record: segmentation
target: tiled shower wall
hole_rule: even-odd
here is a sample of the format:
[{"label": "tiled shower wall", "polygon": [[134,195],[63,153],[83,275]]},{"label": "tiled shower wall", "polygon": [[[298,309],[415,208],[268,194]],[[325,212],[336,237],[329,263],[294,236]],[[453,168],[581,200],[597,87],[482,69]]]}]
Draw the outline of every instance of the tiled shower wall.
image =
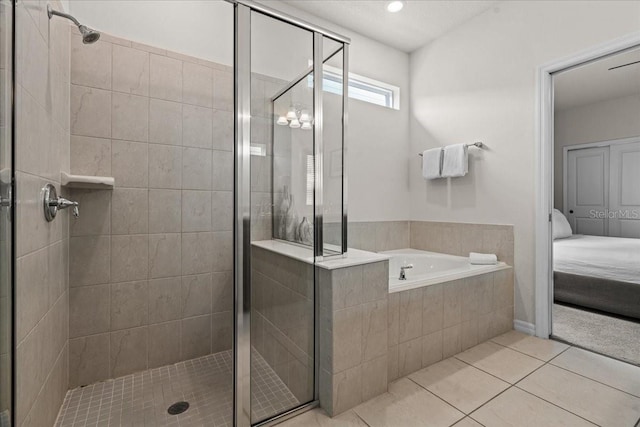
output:
[{"label": "tiled shower wall", "polygon": [[79,35],[74,32],[71,38],[71,174],[114,176],[115,190],[75,190],[71,196],[80,202],[80,218],[70,223],[70,386],[76,386],[229,349],[232,343],[232,318],[233,112],[233,71],[228,67],[105,35],[93,45],[82,45]]},{"label": "tiled shower wall", "polygon": [[[16,426],[49,426],[53,424],[68,387],[68,212],[61,211],[53,222],[47,222],[43,216],[41,188],[48,182],[54,183],[60,195],[69,196],[65,189],[60,189],[60,172],[69,167],[69,23],[63,20],[49,20],[46,13],[46,2],[21,1],[16,3],[16,98],[15,113],[17,117],[16,139],[16,183],[17,187],[16,246],[16,361],[17,389],[14,397],[17,402]],[[59,8],[59,2],[53,2],[51,6]]]}]

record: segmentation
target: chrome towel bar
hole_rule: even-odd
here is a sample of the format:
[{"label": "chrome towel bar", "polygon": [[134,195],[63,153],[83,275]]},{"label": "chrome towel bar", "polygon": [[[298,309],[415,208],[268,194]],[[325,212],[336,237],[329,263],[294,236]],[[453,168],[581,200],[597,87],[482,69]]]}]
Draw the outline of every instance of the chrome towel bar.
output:
[{"label": "chrome towel bar", "polygon": [[[484,144],[481,142],[474,142],[476,143],[464,144],[468,147],[470,147],[474,146],[478,148],[483,148]],[[423,153],[418,153],[418,155],[422,157],[423,155]]]}]

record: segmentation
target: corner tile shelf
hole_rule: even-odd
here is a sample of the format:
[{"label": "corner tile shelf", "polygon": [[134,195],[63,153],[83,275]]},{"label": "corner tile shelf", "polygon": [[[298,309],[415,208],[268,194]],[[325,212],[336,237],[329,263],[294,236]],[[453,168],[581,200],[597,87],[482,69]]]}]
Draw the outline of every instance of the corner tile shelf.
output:
[{"label": "corner tile shelf", "polygon": [[110,190],[114,188],[115,184],[115,180],[113,177],[97,176],[72,175],[61,171],[61,185],[70,188],[105,190]]}]

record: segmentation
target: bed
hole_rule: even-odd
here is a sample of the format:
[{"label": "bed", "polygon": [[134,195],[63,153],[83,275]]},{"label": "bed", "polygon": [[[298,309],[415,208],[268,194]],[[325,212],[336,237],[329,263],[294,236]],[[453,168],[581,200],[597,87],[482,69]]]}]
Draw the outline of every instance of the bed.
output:
[{"label": "bed", "polygon": [[579,235],[554,240],[554,301],[568,303],[621,315],[640,319],[640,239]]}]

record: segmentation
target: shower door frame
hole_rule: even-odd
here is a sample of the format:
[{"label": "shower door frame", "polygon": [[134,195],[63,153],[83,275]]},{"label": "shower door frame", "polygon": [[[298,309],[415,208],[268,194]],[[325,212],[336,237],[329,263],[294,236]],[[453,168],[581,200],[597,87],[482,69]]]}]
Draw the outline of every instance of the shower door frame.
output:
[{"label": "shower door frame", "polygon": [[[251,427],[251,395],[250,391],[251,351],[251,167],[250,157],[251,105],[251,13],[255,12],[306,30],[313,32],[314,114],[314,154],[315,170],[314,197],[314,262],[322,260],[324,254],[322,226],[323,216],[322,194],[323,188],[322,178],[323,154],[322,150],[323,86],[323,37],[342,43],[343,55],[343,92],[342,139],[343,153],[342,164],[343,172],[342,195],[343,210],[342,221],[342,253],[347,253],[347,217],[345,164],[347,120],[349,38],[249,0],[226,0],[234,5],[234,228],[234,387],[233,426]],[[270,418],[254,425],[264,426],[271,425],[318,406],[319,402],[319,355],[318,288],[314,285],[314,397],[312,401]],[[314,282],[317,283],[317,268],[314,268]]]}]

